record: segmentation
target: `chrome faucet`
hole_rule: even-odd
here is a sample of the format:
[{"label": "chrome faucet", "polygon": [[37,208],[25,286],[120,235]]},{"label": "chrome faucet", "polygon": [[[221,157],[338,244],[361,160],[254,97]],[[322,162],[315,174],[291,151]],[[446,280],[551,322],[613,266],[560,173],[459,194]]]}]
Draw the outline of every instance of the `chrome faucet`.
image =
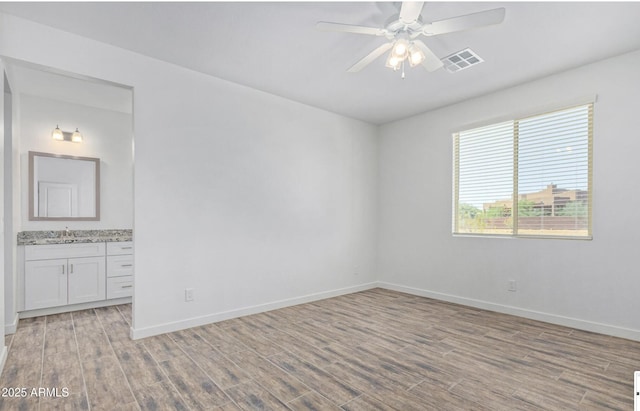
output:
[{"label": "chrome faucet", "polygon": [[71,234],[69,229],[67,228],[69,227],[65,227],[65,230],[61,232],[61,236],[63,239],[66,238],[70,238]]}]

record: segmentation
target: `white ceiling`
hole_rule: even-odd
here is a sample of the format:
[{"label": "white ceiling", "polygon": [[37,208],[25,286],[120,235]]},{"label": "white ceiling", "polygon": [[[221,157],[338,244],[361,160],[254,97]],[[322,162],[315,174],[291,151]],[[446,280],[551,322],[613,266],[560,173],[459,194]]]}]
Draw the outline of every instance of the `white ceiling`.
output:
[{"label": "white ceiling", "polygon": [[113,3],[109,2],[81,3],[22,3],[0,3],[1,11],[153,57],[297,101],[376,124],[381,124],[630,51],[640,49],[640,2],[427,2],[422,13],[423,23],[500,7],[506,8],[505,21],[500,25],[426,38],[425,42],[441,58],[469,46],[486,61],[472,68],[453,74],[443,70],[429,73],[420,67],[407,70],[406,79],[384,66],[384,56],[358,73],[347,73],[346,69],[386,40],[374,36],[316,31],[315,24],[318,20],[381,27],[399,10],[400,3],[278,2]]}]

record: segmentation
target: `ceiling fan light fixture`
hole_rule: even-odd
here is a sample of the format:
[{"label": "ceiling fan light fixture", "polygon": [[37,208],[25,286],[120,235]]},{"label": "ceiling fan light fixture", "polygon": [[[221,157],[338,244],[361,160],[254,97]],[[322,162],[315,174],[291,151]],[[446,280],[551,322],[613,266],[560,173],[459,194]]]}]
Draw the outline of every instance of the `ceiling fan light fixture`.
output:
[{"label": "ceiling fan light fixture", "polygon": [[420,64],[424,61],[426,57],[425,53],[413,44],[409,47],[409,62],[411,67],[414,67]]},{"label": "ceiling fan light fixture", "polygon": [[502,7],[425,23],[421,15],[424,2],[412,2],[406,1],[401,4],[400,14],[392,19],[386,26],[382,28],[319,21],[316,26],[319,30],[371,35],[385,37],[390,41],[375,49],[349,68],[347,72],[358,72],[391,49],[391,56],[387,57],[386,66],[397,70],[402,67],[404,79],[404,62],[407,58],[412,67],[421,64],[429,73],[444,67],[451,72],[455,72],[482,62],[482,59],[469,50],[462,50],[457,58],[464,62],[460,64],[453,60],[441,59],[417,37],[422,36],[429,37],[503,23],[506,9]]},{"label": "ceiling fan light fixture", "polygon": [[394,70],[398,70],[400,67],[404,59],[402,58],[397,57],[392,51],[389,55],[386,61],[386,67],[391,68]]},{"label": "ceiling fan light fixture", "polygon": [[407,40],[405,39],[400,39],[395,42],[395,43],[392,49],[392,55],[396,57],[401,60],[400,61],[404,60],[407,56],[409,51],[409,44]]}]

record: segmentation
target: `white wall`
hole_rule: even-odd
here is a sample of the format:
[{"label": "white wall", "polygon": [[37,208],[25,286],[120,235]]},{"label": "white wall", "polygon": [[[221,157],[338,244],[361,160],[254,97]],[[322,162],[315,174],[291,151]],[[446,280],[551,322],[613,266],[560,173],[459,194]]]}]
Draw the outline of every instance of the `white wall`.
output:
[{"label": "white wall", "polygon": [[[130,114],[21,93],[19,102],[16,106],[19,113],[20,135],[21,226],[17,231],[38,230],[60,230],[66,227],[73,230],[92,229],[127,229],[133,227],[133,189],[132,118]],[[28,151],[101,158],[100,170],[101,212],[100,221],[28,221]],[[64,131],[74,131],[77,126],[83,135],[83,143],[52,140],[51,133],[57,124]]]},{"label": "white wall", "polygon": [[[5,140],[11,139],[6,135],[11,123],[11,109],[5,109],[5,104],[10,101],[9,95],[5,95],[5,70],[4,63],[0,61],[0,89],[2,96],[0,100],[0,142],[2,142],[0,146],[0,171],[3,190],[0,194],[0,215],[3,219],[0,223],[0,267],[5,268],[5,255],[11,247],[5,247],[4,222],[6,217],[5,212],[5,196],[8,188],[4,180],[5,172],[5,149],[11,150],[11,147],[4,147],[8,144]],[[4,330],[5,324],[5,309],[4,292],[5,280],[0,281],[0,330]],[[7,357],[7,349],[4,339],[0,344],[0,372],[2,371]]]},{"label": "white wall", "polygon": [[[375,278],[374,268],[376,201],[376,127],[287,100],[0,13],[0,55],[2,55],[134,87],[135,180],[134,225],[135,255],[134,336],[144,336],[231,316],[367,287]],[[195,302],[184,303],[184,288],[195,288]]]},{"label": "white wall", "polygon": [[[563,73],[383,126],[380,130],[379,153],[380,159],[378,268],[381,281],[394,288],[434,297],[632,338],[640,339],[638,252],[640,241],[640,194],[637,188],[637,177],[640,173],[638,130],[640,126],[637,103],[640,80],[636,68],[640,63],[639,51]],[[599,97],[594,109],[593,241],[455,237],[451,235],[452,183],[452,133],[469,126],[487,124],[510,115],[533,114],[594,94]],[[517,280],[518,291],[507,292],[508,279]]]},{"label": "white wall", "polygon": [[[272,309],[282,300],[301,301],[298,297],[356,286],[374,280],[373,257],[375,241],[375,127],[202,75],[176,69],[166,74],[164,87],[151,90],[141,87],[135,92],[136,146],[135,166],[136,182],[136,212],[134,233],[136,242],[136,306],[141,300],[147,304],[145,309],[136,308],[136,327],[145,332],[143,324],[194,319],[190,324],[258,310],[266,303]],[[195,302],[184,303],[184,288],[195,288]],[[146,124],[159,128],[147,139],[140,129]],[[140,103],[142,95],[153,95],[153,104]],[[354,274],[357,266],[361,270],[359,276]]]},{"label": "white wall", "polygon": [[16,100],[11,93],[11,85],[8,78],[8,73],[3,73],[6,81],[4,85],[4,139],[3,143],[4,155],[4,221],[4,281],[4,326],[5,333],[14,333],[17,325],[16,300],[15,286],[17,282],[16,273],[16,253],[15,228],[18,222],[15,198],[13,194],[17,186],[14,182],[14,178],[17,174],[16,165],[18,146],[15,130],[19,128],[15,124],[16,113],[13,109],[13,105]]}]

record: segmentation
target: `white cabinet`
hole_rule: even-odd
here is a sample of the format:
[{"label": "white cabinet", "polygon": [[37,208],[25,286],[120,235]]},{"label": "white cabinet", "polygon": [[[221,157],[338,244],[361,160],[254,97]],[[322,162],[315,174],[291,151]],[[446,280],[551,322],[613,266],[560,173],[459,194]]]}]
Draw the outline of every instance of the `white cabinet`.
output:
[{"label": "white cabinet", "polygon": [[133,242],[129,241],[125,241],[123,242],[111,242],[107,243],[107,255],[111,256],[114,255],[133,255]]},{"label": "white cabinet", "polygon": [[24,287],[24,309],[28,310],[104,300],[106,295],[105,243],[88,243],[86,244],[69,244],[25,246]]},{"label": "white cabinet", "polygon": [[133,286],[133,276],[125,276],[123,277],[111,277],[107,278],[107,295],[109,299],[125,297],[128,297],[132,296]]},{"label": "white cabinet", "polygon": [[27,261],[25,264],[25,276],[24,280],[25,294],[25,308],[26,310],[58,306],[67,304],[68,294],[66,270],[67,264],[67,259],[61,259],[57,260]]},{"label": "white cabinet", "polygon": [[130,240],[123,242],[109,242],[33,245],[25,245],[20,258],[23,263],[22,291],[23,303],[19,303],[20,311],[38,310],[69,305],[89,303],[108,305],[111,299],[131,297],[133,293],[133,244]]},{"label": "white cabinet", "polygon": [[108,299],[132,296],[133,290],[133,242],[113,242],[107,244],[107,297]]},{"label": "white cabinet", "polygon": [[105,262],[104,257],[89,257],[85,258],[68,259],[68,303],[73,304],[103,300],[106,298],[105,269]]}]

